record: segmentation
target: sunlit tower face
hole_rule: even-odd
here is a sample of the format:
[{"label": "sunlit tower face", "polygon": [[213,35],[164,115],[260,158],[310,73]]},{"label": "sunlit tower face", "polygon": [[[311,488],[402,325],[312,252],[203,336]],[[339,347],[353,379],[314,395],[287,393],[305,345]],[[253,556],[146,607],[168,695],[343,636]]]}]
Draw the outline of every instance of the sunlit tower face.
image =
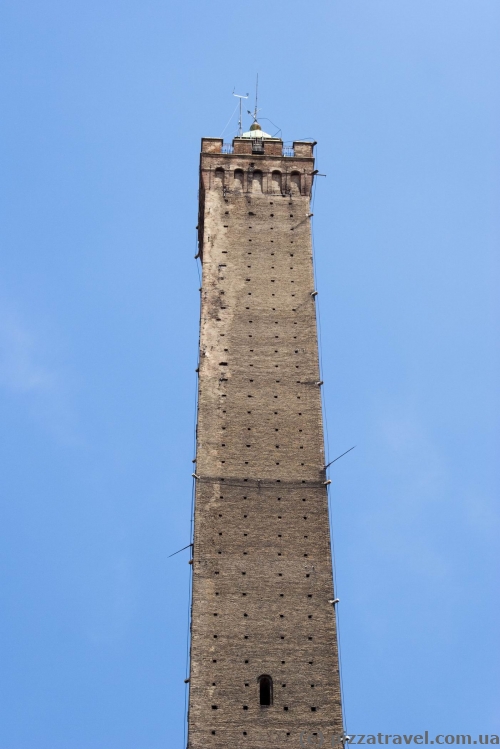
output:
[{"label": "sunlit tower face", "polygon": [[199,254],[203,268],[201,303],[195,518],[188,746],[192,749],[295,746],[302,731],[341,734],[342,717],[330,545],[312,257],[310,198],[314,171],[313,142],[296,142],[288,148],[255,125],[227,146],[218,138],[202,138],[199,203]]}]

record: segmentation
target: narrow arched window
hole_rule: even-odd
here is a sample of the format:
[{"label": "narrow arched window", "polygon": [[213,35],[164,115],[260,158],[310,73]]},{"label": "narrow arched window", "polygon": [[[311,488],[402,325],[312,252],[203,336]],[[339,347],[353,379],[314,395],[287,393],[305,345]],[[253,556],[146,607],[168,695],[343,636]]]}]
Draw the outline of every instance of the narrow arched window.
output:
[{"label": "narrow arched window", "polygon": [[262,188],[263,176],[261,170],[255,170],[252,175],[252,192],[262,193]]},{"label": "narrow arched window", "polygon": [[258,678],[259,688],[259,697],[261,706],[271,706],[273,701],[273,685],[272,678],[268,675],[262,675]]},{"label": "narrow arched window", "polygon": [[292,194],[301,194],[301,177],[300,173],[296,172],[291,172],[291,190]]},{"label": "narrow arched window", "polygon": [[234,172],[234,189],[239,191],[243,189],[243,170],[237,168]]},{"label": "narrow arched window", "polygon": [[273,193],[281,193],[282,186],[281,173],[278,171],[273,171],[272,174],[272,189]]},{"label": "narrow arched window", "polygon": [[223,187],[224,179],[224,172],[222,168],[217,168],[215,171],[214,187],[219,188]]}]

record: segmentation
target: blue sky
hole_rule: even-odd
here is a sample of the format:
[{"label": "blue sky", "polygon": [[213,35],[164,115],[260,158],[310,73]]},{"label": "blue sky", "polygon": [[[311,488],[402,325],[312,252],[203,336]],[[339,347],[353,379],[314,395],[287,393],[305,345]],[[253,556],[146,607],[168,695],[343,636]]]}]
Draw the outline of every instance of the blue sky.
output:
[{"label": "blue sky", "polygon": [[[220,136],[235,106],[231,91],[250,92],[259,72],[261,114],[282,129],[284,140],[315,137],[320,172],[315,195],[314,233],[330,458],[357,444],[356,449],[332,467],[331,502],[335,541],[346,718],[349,731],[499,733],[498,479],[499,367],[498,345],[499,56],[500,6],[496,0],[343,0],[261,4],[221,2],[5,0],[0,10],[1,114],[0,123],[0,413],[2,460],[0,479],[0,749],[156,749],[183,746],[188,579],[187,553],[167,557],[189,541],[199,280],[194,259],[200,136]],[[229,141],[237,126],[234,116],[224,135]]]}]

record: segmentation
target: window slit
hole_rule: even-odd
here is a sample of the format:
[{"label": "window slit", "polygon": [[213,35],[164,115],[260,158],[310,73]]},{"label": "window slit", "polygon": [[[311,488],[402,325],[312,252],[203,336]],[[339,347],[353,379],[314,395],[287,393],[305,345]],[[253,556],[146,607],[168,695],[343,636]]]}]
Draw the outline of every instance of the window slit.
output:
[{"label": "window slit", "polygon": [[261,675],[258,679],[259,686],[259,690],[260,706],[271,706],[273,698],[273,687],[272,678],[268,675]]}]

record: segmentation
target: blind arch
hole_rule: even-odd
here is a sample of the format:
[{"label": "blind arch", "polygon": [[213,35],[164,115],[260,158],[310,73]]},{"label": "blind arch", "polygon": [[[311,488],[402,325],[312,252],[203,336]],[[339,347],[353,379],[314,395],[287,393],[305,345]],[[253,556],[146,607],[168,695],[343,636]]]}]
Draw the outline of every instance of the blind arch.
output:
[{"label": "blind arch", "polygon": [[256,169],[252,174],[252,192],[262,193],[263,177],[262,171]]},{"label": "blind arch", "polygon": [[291,172],[291,194],[301,194],[301,176],[299,172]]},{"label": "blind arch", "polygon": [[243,190],[243,177],[244,177],[242,169],[236,169],[234,172],[234,189],[239,191]]},{"label": "blind arch", "polygon": [[224,184],[224,170],[219,167],[215,169],[214,176],[214,187],[217,188],[222,188]]}]

